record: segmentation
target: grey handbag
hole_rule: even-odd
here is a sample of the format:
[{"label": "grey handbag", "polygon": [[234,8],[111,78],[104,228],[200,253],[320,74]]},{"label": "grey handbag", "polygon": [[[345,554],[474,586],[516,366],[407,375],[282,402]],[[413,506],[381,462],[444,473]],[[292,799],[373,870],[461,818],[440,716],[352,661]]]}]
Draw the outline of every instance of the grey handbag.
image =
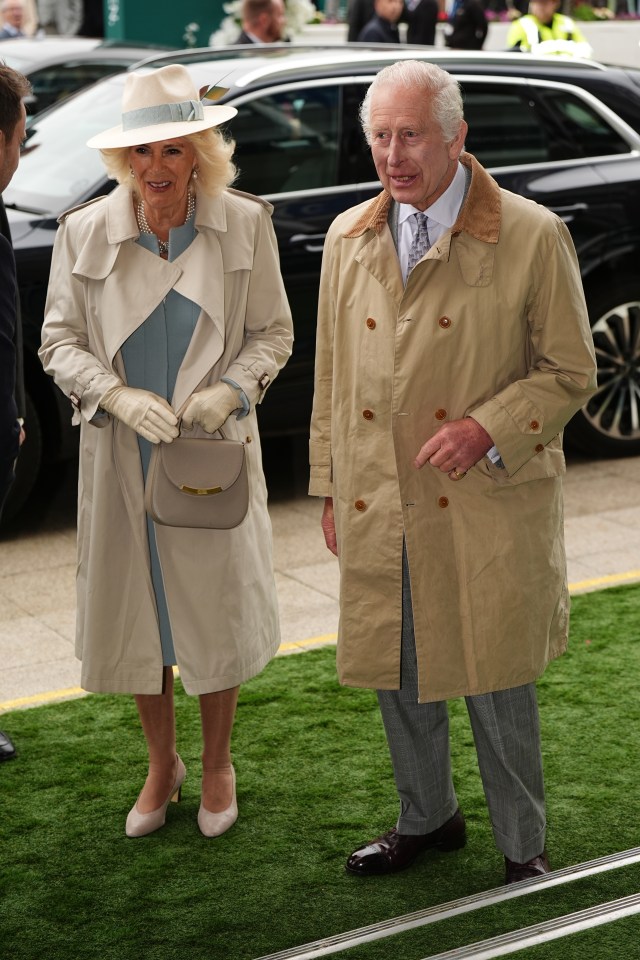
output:
[{"label": "grey handbag", "polygon": [[188,438],[181,436],[170,443],[161,443],[153,446],[145,487],[145,508],[150,517],[159,524],[177,527],[227,529],[240,525],[248,510],[248,478],[244,444],[236,440]]}]

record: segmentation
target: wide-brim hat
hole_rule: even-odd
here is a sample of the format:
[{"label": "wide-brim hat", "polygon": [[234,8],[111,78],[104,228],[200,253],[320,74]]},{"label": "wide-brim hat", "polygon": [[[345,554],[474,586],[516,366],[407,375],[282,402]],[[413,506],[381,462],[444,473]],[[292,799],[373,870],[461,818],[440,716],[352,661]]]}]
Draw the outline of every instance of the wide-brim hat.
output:
[{"label": "wide-brim hat", "polygon": [[222,105],[207,105],[203,102],[186,69],[182,66],[174,64],[144,73],[135,71],[126,77],[122,101],[122,123],[96,135],[87,141],[87,146],[98,149],[127,147],[190,135],[220,125],[235,116],[237,111],[234,107]]}]

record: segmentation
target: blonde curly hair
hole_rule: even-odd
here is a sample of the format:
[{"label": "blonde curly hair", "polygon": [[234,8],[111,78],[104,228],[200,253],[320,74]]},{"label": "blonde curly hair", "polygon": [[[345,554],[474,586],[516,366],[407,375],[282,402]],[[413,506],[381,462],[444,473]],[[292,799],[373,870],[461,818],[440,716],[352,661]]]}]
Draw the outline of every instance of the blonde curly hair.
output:
[{"label": "blonde curly hair", "polygon": [[[237,170],[231,159],[235,148],[235,141],[226,138],[218,127],[191,134],[187,137],[195,152],[198,174],[197,179],[194,183],[195,190],[210,196],[217,196],[234,181],[237,175]],[[100,152],[109,177],[130,189],[134,195],[138,195],[136,182],[131,176],[130,153],[131,147],[103,148]]]}]

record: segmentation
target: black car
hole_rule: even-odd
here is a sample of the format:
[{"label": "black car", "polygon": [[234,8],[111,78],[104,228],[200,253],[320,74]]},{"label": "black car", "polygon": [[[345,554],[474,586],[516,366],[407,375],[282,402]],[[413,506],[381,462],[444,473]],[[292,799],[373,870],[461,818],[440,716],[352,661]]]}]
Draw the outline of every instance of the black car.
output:
[{"label": "black car", "polygon": [[[146,61],[148,70],[179,61],[192,72],[197,88],[218,83],[229,89],[220,102],[233,103],[239,111],[227,128],[237,141],[238,187],[267,197],[273,204],[283,274],[293,312],[296,337],[293,356],[276,381],[259,415],[263,435],[307,432],[312,395],[318,279],[325,234],[335,215],[381,190],[359,123],[358,109],[368,85],[379,68],[404,56],[434,61],[453,73],[462,85],[469,131],[466,145],[504,187],[546,205],[568,224],[578,253],[598,357],[600,391],[571,422],[567,432],[574,443],[595,457],[640,454],[640,72],[554,57],[537,59],[519,54],[483,54],[408,47],[371,50],[358,45],[305,51],[288,44],[218,51],[200,50]],[[115,184],[106,180],[99,153],[84,146],[88,137],[119,122],[124,74],[107,79],[41,115],[30,129],[21,164],[5,194],[16,250],[25,342],[29,439],[20,463],[22,475],[14,497],[23,499],[41,464],[74,452],[77,442],[70,427],[70,405],[40,368],[37,356],[57,216],[66,209],[109,191]]]}]

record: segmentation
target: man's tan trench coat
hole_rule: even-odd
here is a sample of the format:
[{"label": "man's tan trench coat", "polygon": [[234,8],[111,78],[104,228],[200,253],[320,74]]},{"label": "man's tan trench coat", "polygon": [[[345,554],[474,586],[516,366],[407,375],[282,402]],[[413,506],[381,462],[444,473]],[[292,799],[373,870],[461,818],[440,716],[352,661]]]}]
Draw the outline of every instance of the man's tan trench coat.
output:
[{"label": "man's tan trench coat", "polygon": [[[561,430],[595,390],[594,352],[574,248],[563,222],[539,205],[502,190],[469,154],[461,160],[473,170],[470,188],[456,224],[430,250],[411,273],[405,289],[388,221],[390,198],[386,193],[339,216],[330,229],[324,251],[318,326],[315,391],[310,443],[311,495],[333,496],[340,565],[341,593],[338,666],[341,683],[395,690],[400,684],[402,545],[405,536],[410,571],[421,702],[485,693],[531,682],[566,648],[569,608],[563,535]],[[417,471],[412,462],[423,444],[446,422],[472,415],[490,434],[505,464],[502,470],[483,457],[460,482],[428,465]]]},{"label": "man's tan trench coat", "polygon": [[99,400],[109,388],[126,380],[119,348],[173,288],[202,308],[191,342],[178,374],[171,406],[178,411],[192,393],[227,376],[243,389],[252,407],[243,420],[231,416],[225,426],[225,436],[246,441],[250,488],[250,511],[240,527],[225,531],[155,527],[177,660],[183,684],[189,693],[200,694],[232,687],[260,671],[279,647],[279,631],[272,563],[271,534],[255,409],[263,396],[264,375],[273,380],[291,352],[292,337],[291,317],[279,270],[277,247],[268,204],[230,190],[215,199],[198,195],[195,242],[171,264],[134,243],[139,234],[129,190],[120,186],[111,195],[64,215],[56,238],[41,351],[44,368],[79,408],[75,415],[81,426],[78,537],[77,655],[82,659],[82,685],[92,691],[159,693],[162,687],[162,656],[150,569],[141,463],[136,432],[120,422],[99,412]]}]

